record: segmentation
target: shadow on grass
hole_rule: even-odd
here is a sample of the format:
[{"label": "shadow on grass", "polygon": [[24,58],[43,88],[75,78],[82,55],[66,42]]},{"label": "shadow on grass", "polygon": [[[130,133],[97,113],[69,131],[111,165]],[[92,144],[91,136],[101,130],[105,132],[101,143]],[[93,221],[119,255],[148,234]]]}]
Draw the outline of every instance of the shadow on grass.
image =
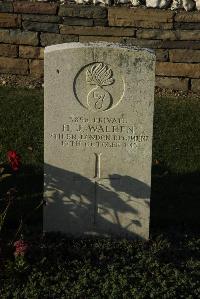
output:
[{"label": "shadow on grass", "polygon": [[152,172],[151,201],[151,229],[152,233],[156,231],[170,231],[175,234],[176,232],[183,233],[187,231],[187,230],[196,232],[199,231],[200,217],[199,218],[200,204],[200,172],[196,172],[184,174],[175,174],[171,172],[164,167],[155,167],[154,165]]},{"label": "shadow on grass", "polygon": [[[18,172],[14,173],[9,177],[5,179],[1,182],[0,197],[1,199],[5,197],[6,192],[11,188],[13,188],[17,191],[9,209],[7,214],[5,223],[2,235],[9,239],[10,237],[12,238],[16,232],[17,228],[19,228],[21,221],[23,222],[22,233],[42,233],[42,207],[36,209],[38,205],[42,202],[43,198],[43,169],[30,165],[24,165]],[[5,200],[1,200],[0,205],[0,210],[2,210],[5,205]]]}]

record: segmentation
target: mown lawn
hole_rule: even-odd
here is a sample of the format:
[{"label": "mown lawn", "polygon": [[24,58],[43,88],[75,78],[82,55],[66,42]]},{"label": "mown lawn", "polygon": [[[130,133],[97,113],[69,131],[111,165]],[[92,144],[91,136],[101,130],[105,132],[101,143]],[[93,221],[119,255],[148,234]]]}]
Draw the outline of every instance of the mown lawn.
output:
[{"label": "mown lawn", "polygon": [[22,167],[16,176],[12,176],[0,183],[0,199],[11,186],[17,189],[17,197],[9,211],[5,227],[2,233],[2,239],[4,246],[8,239],[13,238],[15,230],[23,219],[23,234],[30,244],[30,249],[25,264],[20,266],[13,257],[12,248],[7,246],[4,255],[3,269],[0,273],[0,295],[2,287],[2,298],[132,298],[195,298],[200,297],[199,277],[200,269],[200,237],[199,233],[200,217],[200,109],[200,100],[191,98],[155,98],[155,105],[152,179],[151,208],[151,241],[144,243],[137,241],[92,239],[94,240],[73,240],[63,236],[51,235],[44,238],[40,235],[42,220],[42,209],[32,212],[42,199],[43,175],[43,91],[5,87],[0,89],[0,161],[5,161],[6,152],[11,149],[15,150],[22,156]]}]

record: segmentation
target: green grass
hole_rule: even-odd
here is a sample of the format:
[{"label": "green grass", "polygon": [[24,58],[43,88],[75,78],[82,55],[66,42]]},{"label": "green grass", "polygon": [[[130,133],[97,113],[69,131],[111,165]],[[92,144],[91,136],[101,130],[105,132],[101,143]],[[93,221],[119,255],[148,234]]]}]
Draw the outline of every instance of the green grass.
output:
[{"label": "green grass", "polygon": [[164,226],[168,228],[178,225],[181,230],[188,226],[198,230],[198,223],[200,223],[199,211],[200,209],[200,200],[199,196],[200,192],[200,135],[199,131],[200,127],[200,100],[189,98],[184,99],[166,98],[157,98],[155,102],[154,128],[153,151],[153,161],[158,160],[161,164],[153,165],[152,178],[151,213],[152,225],[159,227]]},{"label": "green grass", "polygon": [[168,169],[174,173],[179,174],[192,173],[200,171],[200,135],[199,131],[200,127],[200,100],[187,98],[182,99],[168,98],[156,98],[155,104],[154,127],[153,154],[153,158],[162,161]]},{"label": "green grass", "polygon": [[[41,229],[42,217],[41,210],[27,218],[27,216],[42,199],[43,177],[43,90],[37,90],[6,88],[0,88],[0,160],[4,161],[8,150],[13,149],[20,153],[22,160],[22,167],[17,175],[6,180],[1,183],[0,196],[5,193],[10,186],[14,186],[18,190],[17,199],[9,213],[4,232],[3,238],[7,237],[17,226],[21,217],[25,221],[24,232],[29,241],[30,249],[25,261],[21,264],[13,258],[12,248],[6,246],[3,253],[5,257],[3,271],[0,271],[0,298],[7,298],[134,298],[200,298],[199,278],[200,268],[200,239],[199,235],[200,187],[200,132],[200,102],[196,99],[155,98],[153,154],[151,207],[151,241],[144,243],[138,241],[116,240],[73,240],[60,235],[52,234],[43,239],[38,233]],[[161,232],[164,236],[158,236]]]},{"label": "green grass", "polygon": [[200,285],[199,281],[200,263],[199,257],[200,245],[200,239],[187,236],[181,239],[171,240],[161,237],[156,238],[152,241],[144,243],[138,241],[116,240],[74,240],[66,239],[60,235],[51,235],[51,237],[30,244],[30,252],[22,265],[11,259],[6,263],[4,273],[0,272],[0,279],[2,291],[2,298],[30,299],[41,298],[49,299],[58,298],[132,298],[136,299],[155,298],[199,298],[200,294]]},{"label": "green grass", "polygon": [[25,223],[29,227],[29,231],[34,226],[33,230],[37,229],[41,230],[42,222],[42,210],[38,211],[38,213],[34,213],[29,216],[33,209],[38,205],[42,198],[43,182],[43,94],[42,90],[17,89],[5,87],[6,88],[0,88],[0,117],[1,121],[0,130],[0,161],[5,162],[6,158],[6,154],[8,150],[16,150],[21,156],[22,167],[17,175],[5,180],[1,184],[0,193],[0,197],[11,187],[17,188],[17,197],[13,204],[13,208],[9,210],[7,219],[6,234],[9,228],[12,230],[19,226],[21,217]]},{"label": "green grass", "polygon": [[[16,88],[0,87],[0,117],[1,121],[0,138],[0,161],[4,161],[6,153],[9,149],[14,149],[21,154],[23,164],[30,164],[36,166],[41,166],[43,162],[43,94],[42,90],[33,90]],[[28,148],[32,147],[32,151]]]}]

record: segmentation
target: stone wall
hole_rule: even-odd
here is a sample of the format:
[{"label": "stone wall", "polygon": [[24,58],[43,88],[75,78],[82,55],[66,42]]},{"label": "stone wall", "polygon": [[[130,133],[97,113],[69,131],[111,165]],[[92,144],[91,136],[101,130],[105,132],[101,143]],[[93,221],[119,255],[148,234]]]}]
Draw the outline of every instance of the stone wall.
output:
[{"label": "stone wall", "polygon": [[181,11],[177,12],[169,10],[154,9],[150,8],[110,7],[71,4],[59,5],[58,3],[17,1],[13,2],[0,2],[0,74],[16,74],[38,78],[42,78],[43,74],[43,54],[45,46],[60,43],[71,42],[104,41],[124,43],[154,49],[157,57],[156,72],[156,83],[158,87],[177,89],[186,91],[187,90],[200,91],[200,12],[196,11],[192,12]]}]

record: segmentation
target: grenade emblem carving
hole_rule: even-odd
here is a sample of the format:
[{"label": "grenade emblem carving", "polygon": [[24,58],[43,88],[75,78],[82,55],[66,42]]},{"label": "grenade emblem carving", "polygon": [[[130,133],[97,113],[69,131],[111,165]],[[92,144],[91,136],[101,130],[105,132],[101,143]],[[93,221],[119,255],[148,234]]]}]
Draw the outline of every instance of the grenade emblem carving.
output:
[{"label": "grenade emblem carving", "polygon": [[108,67],[108,65],[102,63],[98,63],[98,64],[93,65],[90,69],[86,71],[86,82],[90,84],[91,85],[95,85],[95,87],[88,93],[87,98],[87,103],[90,109],[94,111],[104,111],[108,109],[112,106],[113,102],[113,100],[111,94],[103,87],[110,85],[114,83],[113,74],[112,70]]}]

